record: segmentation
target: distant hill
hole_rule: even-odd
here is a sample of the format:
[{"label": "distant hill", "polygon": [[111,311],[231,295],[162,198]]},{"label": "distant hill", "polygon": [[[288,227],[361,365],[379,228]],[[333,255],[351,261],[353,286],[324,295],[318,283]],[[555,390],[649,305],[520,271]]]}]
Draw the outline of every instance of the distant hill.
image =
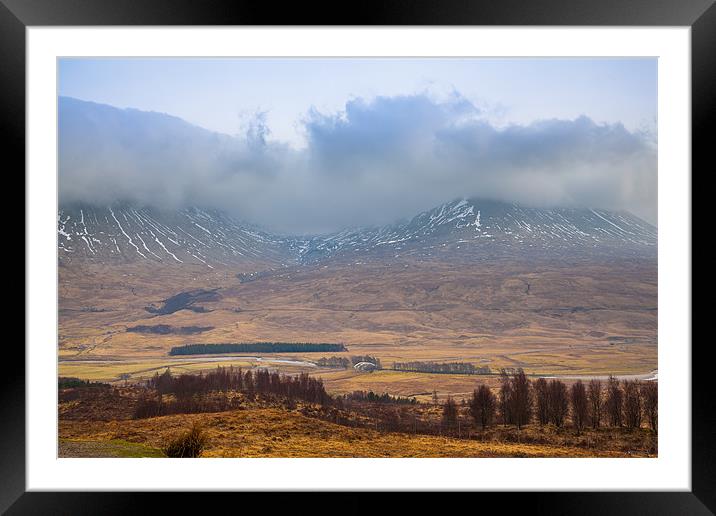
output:
[{"label": "distant hill", "polygon": [[479,259],[538,256],[545,258],[579,254],[656,257],[657,235],[656,228],[629,213],[603,210],[566,208],[543,209],[523,207],[517,204],[478,199],[461,199],[446,203],[419,214],[408,221],[380,227],[348,230],[329,236],[310,239],[301,252],[301,261],[315,261],[349,255],[353,258],[380,255],[386,257],[414,256],[423,258],[447,257],[449,253],[462,259]]}]

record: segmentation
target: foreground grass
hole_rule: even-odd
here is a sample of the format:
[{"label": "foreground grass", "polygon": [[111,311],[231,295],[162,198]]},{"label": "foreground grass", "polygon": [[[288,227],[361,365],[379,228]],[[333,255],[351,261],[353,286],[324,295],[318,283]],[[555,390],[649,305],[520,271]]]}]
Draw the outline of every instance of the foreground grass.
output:
[{"label": "foreground grass", "polygon": [[127,443],[126,453],[140,452],[140,448],[133,450],[132,445],[157,452],[173,437],[191,427],[194,422],[200,423],[207,433],[209,441],[202,457],[621,457],[626,455],[620,452],[541,444],[450,439],[444,437],[395,433],[381,433],[363,428],[350,428],[304,416],[298,412],[277,408],[265,408],[208,414],[176,415],[140,420],[108,421],[59,421],[61,442],[77,442],[78,439],[106,444],[106,448],[97,445],[93,450],[97,457],[134,456],[158,456],[154,455],[112,455],[125,449],[115,443]]},{"label": "foreground grass", "polygon": [[154,458],[165,457],[164,453],[159,449],[140,443],[129,442],[119,439],[114,439],[107,441],[59,439],[59,446],[58,455],[60,458],[71,457],[95,457],[118,458]]}]

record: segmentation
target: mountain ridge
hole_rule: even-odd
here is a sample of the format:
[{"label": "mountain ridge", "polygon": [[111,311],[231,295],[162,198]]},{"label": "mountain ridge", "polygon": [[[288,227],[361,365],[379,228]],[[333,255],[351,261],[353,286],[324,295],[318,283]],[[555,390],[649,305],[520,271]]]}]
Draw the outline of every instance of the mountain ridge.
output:
[{"label": "mountain ridge", "polygon": [[302,236],[279,236],[217,210],[194,207],[171,210],[161,210],[129,203],[95,206],[85,203],[62,204],[58,213],[58,251],[60,263],[87,262],[117,264],[142,260],[165,264],[193,264],[209,267],[242,265],[251,270],[317,263],[331,260],[372,259],[389,260],[407,256],[425,259],[459,255],[460,260],[531,256],[563,258],[573,253],[591,253],[630,257],[655,257],[657,246],[657,228],[627,212],[584,208],[532,208],[500,201],[463,198],[444,203],[408,219],[381,226],[352,228],[326,235]]}]

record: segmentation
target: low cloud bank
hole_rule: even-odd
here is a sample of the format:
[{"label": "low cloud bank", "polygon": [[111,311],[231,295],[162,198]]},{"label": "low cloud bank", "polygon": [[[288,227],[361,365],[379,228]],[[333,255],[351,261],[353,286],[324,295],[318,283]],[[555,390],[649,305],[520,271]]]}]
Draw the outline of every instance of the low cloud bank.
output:
[{"label": "low cloud bank", "polygon": [[482,118],[479,109],[457,93],[443,102],[419,95],[350,100],[341,113],[309,112],[303,121],[308,145],[300,151],[268,139],[269,129],[259,113],[243,135],[235,137],[210,132],[165,114],[120,109],[63,97],[59,103],[59,185],[61,202],[81,201],[99,204],[125,200],[167,208],[188,205],[216,207],[263,226],[287,233],[326,232],[350,226],[388,223],[458,197],[480,197],[517,202],[534,206],[581,206],[628,210],[655,224],[657,218],[657,146],[645,135],[628,131],[621,125],[597,124],[585,116],[572,120],[543,120],[531,124],[496,128]]}]

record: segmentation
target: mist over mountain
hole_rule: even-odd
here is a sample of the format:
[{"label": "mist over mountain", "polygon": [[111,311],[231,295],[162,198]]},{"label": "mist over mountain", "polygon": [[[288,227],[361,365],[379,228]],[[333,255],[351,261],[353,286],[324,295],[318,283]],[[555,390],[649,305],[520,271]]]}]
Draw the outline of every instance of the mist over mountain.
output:
[{"label": "mist over mountain", "polygon": [[270,131],[259,114],[243,134],[231,136],[211,132],[166,114],[124,109],[63,97],[59,98],[59,187],[61,204],[83,203],[100,207],[122,201],[169,211],[198,206],[216,209],[281,234],[328,234],[347,227],[387,225],[442,204],[447,200],[477,197],[541,208],[591,208],[625,210],[656,223],[656,147],[648,138],[618,125],[599,124],[584,116],[573,120],[548,120],[497,128],[481,118],[480,110],[458,93],[441,102],[422,95],[379,97],[371,101],[352,99],[340,113],[321,113],[313,108],[301,122],[307,137],[307,147],[299,150],[270,138]]}]

